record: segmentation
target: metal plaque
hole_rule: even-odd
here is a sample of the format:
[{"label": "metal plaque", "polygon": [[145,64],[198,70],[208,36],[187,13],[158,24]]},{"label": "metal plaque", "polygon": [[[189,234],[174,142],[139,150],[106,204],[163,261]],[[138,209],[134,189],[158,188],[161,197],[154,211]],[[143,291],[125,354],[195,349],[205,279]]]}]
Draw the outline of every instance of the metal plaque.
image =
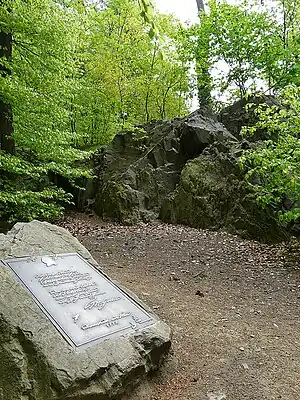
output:
[{"label": "metal plaque", "polygon": [[116,285],[104,274],[97,270],[78,254],[59,254],[55,256],[31,257],[7,260],[5,262],[28,290],[40,307],[69,343],[78,347],[93,342],[99,342],[114,336],[133,332],[152,324],[156,321],[134,300]]}]

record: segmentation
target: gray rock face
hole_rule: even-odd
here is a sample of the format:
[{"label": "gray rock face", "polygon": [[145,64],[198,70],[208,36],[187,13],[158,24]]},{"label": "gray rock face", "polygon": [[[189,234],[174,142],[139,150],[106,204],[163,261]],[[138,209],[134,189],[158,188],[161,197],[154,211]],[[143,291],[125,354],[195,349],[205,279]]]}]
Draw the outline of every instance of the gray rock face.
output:
[{"label": "gray rock face", "polygon": [[187,159],[191,159],[196,157],[202,153],[207,147],[215,142],[226,145],[231,142],[236,142],[236,138],[232,134],[228,132],[224,125],[217,121],[215,116],[207,110],[197,110],[183,120],[183,122],[180,128],[181,132],[180,137],[180,145],[182,154],[186,155]]},{"label": "gray rock face", "polygon": [[[225,126],[207,109],[197,110],[183,120],[161,121],[144,126],[145,132],[139,136],[132,132],[126,132],[116,136],[112,143],[103,148],[95,162],[98,173],[98,187],[94,210],[102,217],[108,217],[126,224],[134,224],[141,220],[147,220],[159,217],[166,222],[186,224],[198,228],[221,229],[250,238],[257,238],[269,241],[282,238],[281,230],[270,211],[260,208],[253,194],[244,181],[238,166],[238,159],[245,147],[253,145],[249,142],[240,140],[240,127],[249,121],[244,102],[240,101],[234,107],[224,110],[220,117]],[[231,124],[230,115],[235,122]],[[232,129],[232,134],[225,128]]]},{"label": "gray rock face", "polygon": [[134,224],[141,220],[149,220],[158,217],[161,205],[167,195],[175,189],[180,180],[180,173],[187,160],[193,158],[202,153],[204,149],[216,141],[222,144],[236,140],[216,118],[207,110],[198,110],[182,120],[162,121],[144,126],[145,132],[139,135],[133,132],[125,132],[116,136],[111,144],[102,149],[95,161],[98,178],[98,187],[94,210],[102,217],[108,217],[126,224]]},{"label": "gray rock face", "polygon": [[166,194],[175,189],[176,185],[179,181],[180,173],[185,161],[179,151],[180,147],[179,139],[177,135],[178,121],[157,123],[154,127],[149,125],[144,133],[125,132],[116,136],[111,144],[102,149],[95,161],[98,178],[98,185],[95,206],[96,213],[103,217],[107,217],[128,224],[133,224],[141,220],[149,220],[158,216],[160,205]]},{"label": "gray rock face", "polygon": [[203,154],[187,163],[182,171],[179,186],[165,200],[161,207],[160,218],[167,222],[183,224],[197,228],[212,229],[225,229],[229,232],[248,238],[259,238],[265,241],[273,241],[283,237],[283,233],[277,225],[276,221],[272,215],[258,206],[253,195],[238,175],[235,164],[231,161],[229,156],[225,157],[222,153],[218,156],[209,154]]},{"label": "gray rock face", "polygon": [[[170,346],[170,330],[167,325],[160,321],[151,326],[130,334],[111,339],[84,349],[76,349],[72,348],[39,308],[33,299],[6,268],[0,267],[0,398],[7,400],[97,400],[117,398],[144,378],[149,371],[157,368]],[[57,253],[76,252],[96,266],[95,262],[84,247],[64,229],[47,223],[35,221],[25,224],[18,222],[7,235],[0,235],[0,259],[32,255],[49,255]]]},{"label": "gray rock face", "polygon": [[[243,126],[251,126],[255,125],[258,121],[258,117],[255,113],[255,111],[259,105],[265,104],[271,107],[279,105],[278,101],[272,96],[262,95],[255,97],[250,97],[247,101],[246,99],[242,99],[229,106],[225,108],[221,111],[218,119],[237,139],[242,139],[240,132]],[[254,141],[270,139],[271,135],[265,130],[260,129],[255,132],[253,136],[247,137],[247,140]],[[249,108],[246,107],[252,104],[253,106]]]}]

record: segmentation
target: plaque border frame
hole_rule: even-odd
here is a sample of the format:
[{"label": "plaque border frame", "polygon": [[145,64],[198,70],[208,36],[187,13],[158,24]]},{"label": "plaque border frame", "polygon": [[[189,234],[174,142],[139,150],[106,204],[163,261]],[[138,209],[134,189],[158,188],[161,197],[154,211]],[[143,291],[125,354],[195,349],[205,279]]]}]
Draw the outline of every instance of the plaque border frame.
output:
[{"label": "plaque border frame", "polygon": [[[9,259],[0,259],[0,262],[16,277],[16,281],[20,283],[27,293],[29,293],[31,297],[45,316],[49,319],[52,324],[66,341],[75,349],[80,350],[103,342],[108,339],[110,335],[112,336],[112,339],[116,338],[116,335],[128,328],[123,328],[112,333],[112,334],[107,334],[84,342],[78,345],[73,340],[63,327],[61,325],[34,294],[29,287],[14,270],[9,264],[9,262],[26,261],[29,259],[45,257],[66,256],[77,256],[118,291],[129,301],[141,310],[149,318],[143,322],[143,326],[137,328],[135,332],[139,331],[149,326],[154,325],[157,321],[157,319],[150,310],[150,312],[131,295],[116,283],[103,271],[98,269],[80,254],[76,252],[72,253],[58,253],[50,255],[40,255],[22,256]],[[133,332],[128,332],[123,335],[128,335]]]}]

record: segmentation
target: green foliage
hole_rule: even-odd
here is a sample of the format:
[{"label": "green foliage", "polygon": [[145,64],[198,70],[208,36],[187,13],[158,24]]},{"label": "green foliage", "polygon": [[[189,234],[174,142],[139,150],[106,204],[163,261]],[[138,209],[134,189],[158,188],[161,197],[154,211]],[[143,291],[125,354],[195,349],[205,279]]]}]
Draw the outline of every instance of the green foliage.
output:
[{"label": "green foliage", "polygon": [[[257,109],[259,120],[254,129],[264,129],[272,134],[273,139],[265,141],[262,145],[252,150],[245,151],[240,161],[247,180],[256,192],[258,201],[263,205],[273,207],[276,212],[279,219],[286,222],[300,218],[300,139],[299,135],[300,129],[300,88],[295,86],[291,86],[286,88],[282,95],[282,102],[280,106],[266,107],[261,107]],[[245,135],[253,133],[253,128],[247,129],[243,130]]]},{"label": "green foliage", "polygon": [[[204,85],[221,95],[225,94],[232,99],[243,98],[250,94],[266,88],[270,89],[279,89],[288,84],[299,82],[299,0],[284,1],[285,6],[282,10],[281,1],[276,1],[277,8],[273,7],[271,11],[267,9],[258,11],[258,4],[251,4],[247,2],[237,5],[232,5],[225,2],[218,2],[211,0],[209,4],[210,12],[201,16],[201,24],[193,30],[198,39],[195,51],[195,57],[200,68],[197,72]],[[207,71],[209,68],[210,76],[203,76],[202,70]],[[293,2],[293,7],[287,5]],[[212,68],[218,68],[217,72]]]},{"label": "green foliage", "polygon": [[151,1],[149,0],[138,0],[139,5],[141,9],[142,10],[140,14],[146,23],[150,25],[150,28],[148,34],[151,40],[155,38],[159,40],[159,34],[157,26],[154,21],[154,15],[155,9]]},{"label": "green foliage", "polygon": [[41,219],[50,221],[54,221],[62,216],[64,209],[63,204],[71,204],[72,195],[59,188],[52,187],[48,187],[40,192],[27,190],[16,190],[8,191],[10,190],[0,191],[0,201],[2,205],[0,216],[7,219],[12,222],[17,221],[29,221],[33,219]]},{"label": "green foliage", "polygon": [[299,21],[300,5],[299,0],[276,0],[271,8],[262,6],[260,1],[246,2],[236,5],[210,0],[209,5],[210,12],[201,15],[200,25],[192,28],[191,41],[194,45],[198,79],[206,90],[219,93],[224,99],[224,93],[229,99],[245,98],[263,90],[277,95],[280,100],[279,107],[259,106],[256,110],[258,121],[255,126],[244,128],[243,135],[253,135],[257,130],[266,132],[265,137],[269,139],[244,153],[240,160],[246,179],[256,193],[258,202],[264,206],[273,208],[280,220],[287,222],[300,217],[300,144],[299,140],[300,124],[300,107],[299,70],[300,38]]},{"label": "green foliage", "polygon": [[1,173],[0,186],[0,217],[12,220],[28,220],[35,218],[54,220],[60,216],[65,203],[70,203],[72,196],[51,183],[50,176],[57,175],[63,176],[74,182],[77,177],[89,174],[74,167],[74,162],[85,158],[87,154],[77,149],[75,145],[81,135],[76,132],[71,132],[69,128],[70,108],[74,94],[80,87],[78,61],[74,56],[81,39],[82,29],[80,23],[80,15],[75,9],[63,7],[54,1],[42,0],[29,1],[14,0],[5,2],[0,10],[1,31],[12,33],[13,47],[13,59],[11,63],[4,59],[0,60],[1,64],[9,68],[11,75],[0,75],[1,98],[12,106],[13,115],[14,138],[17,150],[15,155],[6,154],[4,150],[0,152],[0,169]]},{"label": "green foliage", "polygon": [[[107,142],[118,131],[155,118],[169,118],[186,113],[189,84],[187,61],[180,49],[182,28],[178,21],[170,17],[155,15],[152,3],[148,0],[111,0],[103,3],[101,8],[94,3],[75,0],[3,0],[0,9],[0,31],[12,34],[13,56],[12,62],[2,58],[0,65],[12,73],[0,74],[0,98],[12,107],[13,135],[16,146],[16,155],[9,155],[0,149],[0,218],[23,219],[41,218],[55,220],[61,213],[63,204],[71,202],[71,196],[53,184],[63,177],[76,186],[77,179],[90,174],[88,170],[76,167],[90,155],[85,150]],[[159,35],[159,30],[165,33]]]},{"label": "green foliage", "polygon": [[211,18],[206,14],[203,11],[200,15],[200,25],[195,26],[191,28],[190,33],[190,37],[192,45],[193,52],[192,58],[195,58],[196,63],[197,85],[199,103],[204,104],[208,101],[209,103],[212,89],[212,77],[209,71],[213,65],[213,58],[211,55]]},{"label": "green foliage", "polygon": [[171,118],[184,115],[188,111],[187,103],[189,92],[189,75],[188,61],[181,50],[183,38],[182,32],[183,28],[172,16],[152,15],[151,19],[160,32],[159,40],[155,37],[150,41],[144,19],[140,16],[140,9],[136,0],[111,0],[106,9],[101,12],[97,10],[90,10],[88,17],[89,23],[89,33],[87,50],[84,55],[84,73],[82,77],[83,87],[74,100],[74,124],[77,130],[83,133],[83,143],[87,146],[105,142],[121,129],[131,127],[135,124],[155,119]]}]

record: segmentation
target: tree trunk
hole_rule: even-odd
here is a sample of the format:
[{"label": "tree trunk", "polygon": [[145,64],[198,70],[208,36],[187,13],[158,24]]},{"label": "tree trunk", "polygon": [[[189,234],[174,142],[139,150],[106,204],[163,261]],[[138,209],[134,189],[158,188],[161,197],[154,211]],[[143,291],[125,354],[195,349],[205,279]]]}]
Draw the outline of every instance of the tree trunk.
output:
[{"label": "tree trunk", "polygon": [[[7,103],[5,98],[5,94],[6,93],[0,92],[0,149],[8,153],[13,154],[15,153],[15,145],[13,137],[12,110],[11,105]],[[1,31],[0,32],[0,74],[4,77],[11,74],[11,71],[8,67],[1,65],[1,60],[11,61],[12,57],[12,34]],[[2,2],[0,0],[0,7]]]},{"label": "tree trunk", "polygon": [[198,11],[198,13],[203,12],[205,11],[204,4],[203,0],[196,0]]},{"label": "tree trunk", "polygon": [[[204,62],[204,66],[203,66],[201,61],[196,62],[197,83],[198,91],[198,97],[199,105],[201,106],[205,106],[210,104],[211,100],[211,92],[210,77],[208,68],[205,66],[206,62],[206,59]],[[204,2],[203,0],[196,0],[196,1],[201,24],[201,13],[205,13],[205,9]]]},{"label": "tree trunk", "polygon": [[149,122],[150,119],[149,104],[150,89],[152,81],[153,76],[153,72],[155,61],[156,54],[158,49],[158,45],[156,43],[153,52],[153,54],[150,69],[150,81],[147,87],[146,98],[145,103],[146,121],[147,122]]}]

